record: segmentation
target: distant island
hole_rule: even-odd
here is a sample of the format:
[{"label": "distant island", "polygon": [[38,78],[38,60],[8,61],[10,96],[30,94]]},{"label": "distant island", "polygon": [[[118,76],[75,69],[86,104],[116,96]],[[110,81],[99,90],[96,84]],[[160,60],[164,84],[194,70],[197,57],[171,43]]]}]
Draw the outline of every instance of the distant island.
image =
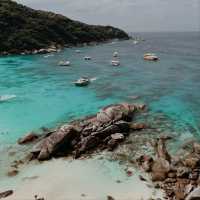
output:
[{"label": "distant island", "polygon": [[0,25],[1,29],[0,34],[0,55],[17,54],[45,53],[49,52],[54,51],[59,48],[66,46],[73,46],[81,44],[86,44],[94,42],[103,42],[112,39],[128,39],[129,37],[127,33],[117,28],[110,26],[104,26],[90,25],[76,21],[70,19],[62,15],[43,11],[35,10],[17,3],[10,0],[0,0]]}]

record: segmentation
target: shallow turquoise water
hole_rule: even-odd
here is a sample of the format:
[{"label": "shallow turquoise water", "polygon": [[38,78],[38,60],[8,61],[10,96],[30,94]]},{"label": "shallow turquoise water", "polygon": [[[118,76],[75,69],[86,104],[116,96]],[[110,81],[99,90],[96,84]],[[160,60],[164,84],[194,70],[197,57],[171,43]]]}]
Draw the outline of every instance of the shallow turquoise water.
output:
[{"label": "shallow turquoise water", "polygon": [[[167,116],[176,124],[177,131],[181,132],[189,137],[193,135],[200,138],[200,84],[199,80],[200,76],[200,38],[199,33],[160,33],[152,34],[141,34],[145,37],[146,41],[135,46],[131,41],[121,41],[114,44],[109,43],[96,46],[81,48],[82,54],[75,53],[76,48],[67,49],[50,57],[44,59],[44,55],[0,57],[0,95],[16,95],[16,97],[8,101],[0,102],[0,143],[1,147],[6,144],[15,143],[20,136],[31,130],[37,130],[43,126],[50,127],[57,125],[65,121],[94,113],[102,106],[117,102],[126,101],[132,101],[130,96],[138,95],[141,97],[138,101],[147,103],[152,113],[162,113]],[[77,88],[71,83],[83,75],[98,78],[89,87],[83,88]],[[142,61],[144,52],[154,52],[160,57],[160,61],[156,63]],[[119,51],[121,63],[121,68],[113,68],[110,64],[112,54],[115,50]],[[72,67],[60,67],[56,64],[63,59],[67,59],[71,61]],[[82,59],[86,55],[90,55],[93,59],[87,62]]]}]

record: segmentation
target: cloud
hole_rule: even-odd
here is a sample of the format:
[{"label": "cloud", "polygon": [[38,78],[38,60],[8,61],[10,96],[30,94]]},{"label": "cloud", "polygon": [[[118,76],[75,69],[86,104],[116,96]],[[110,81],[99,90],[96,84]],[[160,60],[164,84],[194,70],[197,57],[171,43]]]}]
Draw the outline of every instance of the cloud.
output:
[{"label": "cloud", "polygon": [[199,27],[199,5],[200,1],[198,0],[130,0],[15,0],[18,2],[29,6],[36,9],[50,10],[54,12],[60,13],[76,20],[82,21],[87,23],[96,24],[102,24],[106,25],[108,24],[120,27],[129,31],[188,31],[197,30]]}]

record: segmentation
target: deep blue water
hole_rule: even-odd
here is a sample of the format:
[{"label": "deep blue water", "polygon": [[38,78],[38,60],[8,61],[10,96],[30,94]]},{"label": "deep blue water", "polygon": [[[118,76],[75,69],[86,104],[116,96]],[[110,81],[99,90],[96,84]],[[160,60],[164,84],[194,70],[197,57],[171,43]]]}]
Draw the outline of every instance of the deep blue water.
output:
[{"label": "deep blue water", "polygon": [[[126,101],[134,101],[129,97],[137,95],[141,97],[138,101],[147,103],[152,113],[162,113],[175,123],[177,130],[186,137],[194,136],[200,138],[200,39],[200,33],[140,33],[147,40],[136,45],[130,40],[81,48],[82,53],[78,54],[74,51],[78,48],[65,49],[51,57],[44,58],[45,55],[0,57],[0,95],[16,95],[16,98],[0,102],[0,145],[14,143],[22,135],[31,130],[37,130],[43,126],[50,127],[57,125],[65,121],[94,113],[103,106],[112,103]],[[84,75],[98,78],[91,85],[85,88],[79,88],[74,86],[71,82]],[[142,59],[145,52],[155,52],[160,58],[160,62],[147,62]],[[115,50],[119,51],[121,64],[120,68],[114,68],[110,65],[110,61]],[[56,64],[63,59],[71,60],[71,67],[61,67]],[[90,55],[93,59],[90,61],[84,61],[83,56]]]}]

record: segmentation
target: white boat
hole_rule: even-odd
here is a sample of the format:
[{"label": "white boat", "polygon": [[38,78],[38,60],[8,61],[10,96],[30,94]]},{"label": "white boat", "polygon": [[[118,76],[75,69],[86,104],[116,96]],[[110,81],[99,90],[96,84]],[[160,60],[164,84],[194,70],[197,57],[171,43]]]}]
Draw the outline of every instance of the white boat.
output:
[{"label": "white boat", "polygon": [[77,50],[74,52],[78,53],[81,53],[81,50]]},{"label": "white boat", "polygon": [[84,60],[90,60],[93,59],[89,56],[86,56],[85,55]]},{"label": "white boat", "polygon": [[158,61],[159,59],[159,57],[152,53],[148,53],[144,54],[144,60],[153,61]]},{"label": "white boat", "polygon": [[90,84],[90,79],[87,78],[87,77],[83,77],[74,82],[75,85],[81,87],[86,86]]},{"label": "white boat", "polygon": [[139,43],[139,41],[138,40],[134,40],[133,43],[134,45],[135,43],[135,45]]},{"label": "white boat", "polygon": [[119,55],[117,51],[113,53],[113,57],[118,57],[118,55]]},{"label": "white boat", "polygon": [[70,61],[60,61],[59,64],[59,66],[70,66],[71,62],[70,64]]},{"label": "white boat", "polygon": [[111,63],[112,66],[119,66],[120,65],[120,61],[116,60],[112,60]]},{"label": "white boat", "polygon": [[10,100],[17,97],[15,96],[17,95],[1,95],[0,98],[0,102],[2,102]]}]

